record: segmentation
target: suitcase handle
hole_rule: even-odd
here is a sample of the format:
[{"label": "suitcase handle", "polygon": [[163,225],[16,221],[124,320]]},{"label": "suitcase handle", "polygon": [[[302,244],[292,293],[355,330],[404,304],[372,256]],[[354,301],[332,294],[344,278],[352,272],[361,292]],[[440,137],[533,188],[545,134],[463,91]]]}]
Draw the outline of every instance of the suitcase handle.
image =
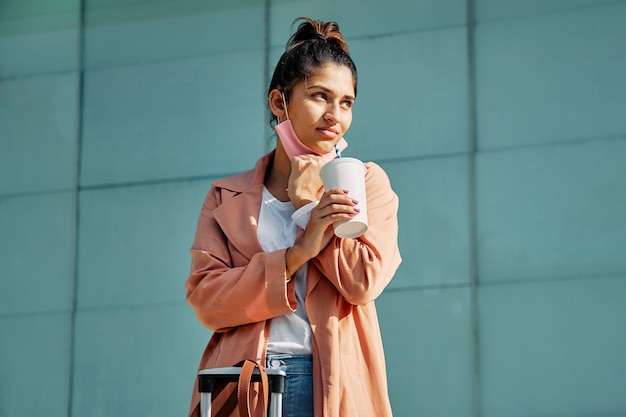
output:
[{"label": "suitcase handle", "polygon": [[[211,398],[215,388],[215,383],[222,382],[228,383],[233,382],[238,383],[243,369],[241,366],[232,366],[234,367],[212,368],[201,370],[198,374],[198,390],[201,394],[200,411],[201,417],[211,417]],[[274,369],[263,369],[269,382],[270,400],[269,409],[271,417],[280,417],[282,414],[282,394],[284,393],[286,373],[285,371]],[[247,371],[249,375],[246,376],[250,382],[262,382],[262,375],[257,366],[250,372],[249,368]],[[236,400],[237,395],[234,395],[233,400]],[[242,400],[247,401],[247,398]]]},{"label": "suitcase handle", "polygon": [[[215,383],[220,382],[238,382],[242,367],[233,366],[235,367],[212,368],[201,370],[198,375],[198,390],[200,393],[213,392]],[[269,381],[270,392],[277,393],[284,393],[284,385],[286,376],[286,372],[281,370],[265,368]],[[252,382],[261,382],[261,377],[259,370],[255,369],[252,375]]]}]

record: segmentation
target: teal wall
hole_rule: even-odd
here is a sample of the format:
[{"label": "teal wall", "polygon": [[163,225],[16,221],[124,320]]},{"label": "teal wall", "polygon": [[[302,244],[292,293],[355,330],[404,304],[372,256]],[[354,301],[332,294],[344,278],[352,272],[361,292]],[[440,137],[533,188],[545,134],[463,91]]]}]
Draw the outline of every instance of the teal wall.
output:
[{"label": "teal wall", "polygon": [[55,0],[0,0],[0,417],[185,416],[198,360],[210,333],[199,324],[185,301],[184,287],[197,215],[211,180],[249,168],[271,143],[264,110],[267,79],[298,15],[337,20],[348,38],[361,77],[348,155],[377,161],[386,169],[400,197],[400,242],[404,261],[393,282],[377,302],[386,349],[390,392],[396,417],[626,417],[626,0],[345,0],[339,1]]}]

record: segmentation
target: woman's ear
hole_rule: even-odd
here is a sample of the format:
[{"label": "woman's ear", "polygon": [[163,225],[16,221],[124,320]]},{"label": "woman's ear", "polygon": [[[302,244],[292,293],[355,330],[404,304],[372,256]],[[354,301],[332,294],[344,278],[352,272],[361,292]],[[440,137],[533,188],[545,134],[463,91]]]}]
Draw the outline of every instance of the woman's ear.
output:
[{"label": "woman's ear", "polygon": [[286,112],[284,107],[285,105],[282,92],[278,89],[274,89],[270,91],[268,98],[268,102],[270,111],[279,119],[279,122],[284,121]]}]

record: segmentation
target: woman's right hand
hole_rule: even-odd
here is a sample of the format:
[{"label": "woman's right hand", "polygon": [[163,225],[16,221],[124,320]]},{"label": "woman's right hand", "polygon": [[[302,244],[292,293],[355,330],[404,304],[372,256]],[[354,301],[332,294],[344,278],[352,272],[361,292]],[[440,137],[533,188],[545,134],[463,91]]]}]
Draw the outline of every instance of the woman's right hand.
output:
[{"label": "woman's right hand", "polygon": [[295,208],[298,209],[311,202],[319,200],[320,196],[323,192],[323,184],[320,175],[321,168],[324,164],[323,160],[320,156],[309,154],[305,154],[294,157],[291,162],[291,171],[288,182],[288,194],[291,201]]}]

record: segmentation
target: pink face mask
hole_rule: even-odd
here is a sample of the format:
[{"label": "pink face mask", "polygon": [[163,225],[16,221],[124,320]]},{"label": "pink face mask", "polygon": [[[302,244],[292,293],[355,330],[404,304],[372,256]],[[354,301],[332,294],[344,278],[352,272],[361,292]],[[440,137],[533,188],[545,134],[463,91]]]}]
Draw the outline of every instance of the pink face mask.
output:
[{"label": "pink face mask", "polygon": [[[289,159],[293,159],[294,156],[305,154],[315,154],[321,156],[325,162],[335,159],[337,155],[335,150],[325,154],[320,154],[303,144],[298,138],[287,113],[287,120],[276,125],[275,129],[283,147],[284,148]],[[348,144],[342,137],[336,145],[340,152],[347,148]],[[286,103],[283,94],[283,100],[286,110]]]},{"label": "pink face mask", "polygon": [[[322,156],[325,162],[333,160],[337,155],[335,150],[325,154],[320,154],[303,144],[296,135],[290,120],[287,120],[275,126],[276,132],[289,159],[293,159],[295,156],[305,154],[314,154]],[[348,145],[346,141],[343,138],[336,144],[340,152],[344,150]]]}]

